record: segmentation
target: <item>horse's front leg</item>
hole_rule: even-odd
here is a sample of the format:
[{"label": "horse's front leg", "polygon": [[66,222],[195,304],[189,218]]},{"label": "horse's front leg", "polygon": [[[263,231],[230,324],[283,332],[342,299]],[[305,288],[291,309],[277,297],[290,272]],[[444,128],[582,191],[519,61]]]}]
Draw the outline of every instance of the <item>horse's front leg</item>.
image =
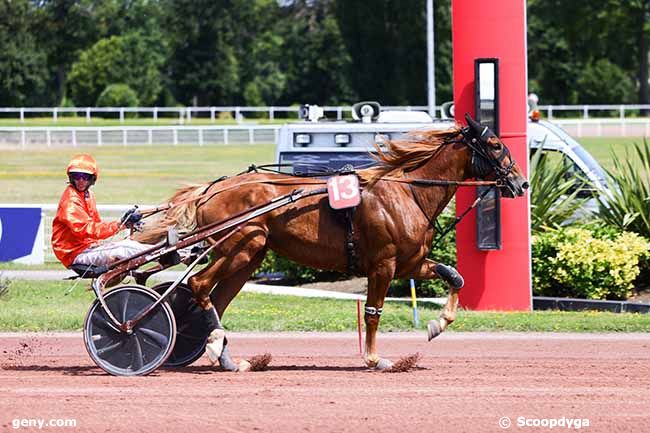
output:
[{"label": "horse's front leg", "polygon": [[457,311],[458,301],[458,295],[464,284],[463,278],[454,267],[435,262],[426,258],[415,271],[406,277],[416,279],[428,279],[439,278],[446,282],[449,288],[447,301],[438,319],[429,321],[427,327],[429,341],[439,335],[455,320]]},{"label": "horse's front leg", "polygon": [[368,367],[375,368],[382,370],[391,367],[392,363],[389,360],[380,358],[376,349],[376,335],[383,308],[384,300],[390,284],[395,272],[395,260],[385,260],[376,265],[373,270],[368,273],[368,291],[365,309],[364,319],[366,327],[366,336],[364,361]]}]

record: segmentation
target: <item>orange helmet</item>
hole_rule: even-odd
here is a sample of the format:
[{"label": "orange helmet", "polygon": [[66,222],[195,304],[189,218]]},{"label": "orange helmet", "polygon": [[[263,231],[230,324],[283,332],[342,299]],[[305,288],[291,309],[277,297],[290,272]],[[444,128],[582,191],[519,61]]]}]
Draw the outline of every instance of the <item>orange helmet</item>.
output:
[{"label": "orange helmet", "polygon": [[93,175],[96,179],[98,175],[98,169],[96,161],[91,155],[87,154],[78,154],[73,156],[69,163],[67,167],[67,173],[68,175],[73,172],[78,172],[85,173]]},{"label": "orange helmet", "polygon": [[68,165],[67,170],[68,178],[71,185],[77,190],[77,186],[73,179],[72,173],[85,173],[91,175],[90,185],[94,185],[98,176],[98,169],[96,161],[90,154],[78,154],[73,156]]}]

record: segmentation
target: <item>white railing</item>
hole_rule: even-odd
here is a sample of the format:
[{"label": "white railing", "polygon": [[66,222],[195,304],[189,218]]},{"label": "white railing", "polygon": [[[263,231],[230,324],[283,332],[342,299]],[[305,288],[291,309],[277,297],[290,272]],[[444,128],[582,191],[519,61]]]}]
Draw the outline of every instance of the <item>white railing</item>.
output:
[{"label": "white railing", "polygon": [[203,145],[275,143],[280,125],[268,125],[264,126],[254,125],[247,126],[241,125],[216,126],[133,126],[111,127],[0,127],[0,146],[26,148],[30,146],[64,147],[118,145],[126,146],[141,145]]},{"label": "white railing", "polygon": [[[243,145],[261,143],[277,143],[279,125],[216,125],[214,126],[139,126],[105,127],[0,127],[0,147],[7,148],[51,147],[126,146],[159,145],[185,145],[204,146],[238,144]],[[618,137],[622,136],[639,137],[650,137],[650,118],[616,119],[554,119],[553,122],[561,126],[571,135],[577,137]]]},{"label": "white railing", "polygon": [[[65,114],[84,117],[89,124],[93,118],[102,118],[101,114],[119,117],[119,121],[123,123],[130,113],[137,113],[140,120],[150,118],[153,122],[157,122],[162,118],[177,118],[179,122],[191,121],[192,119],[199,118],[215,122],[226,113],[225,119],[232,119],[239,122],[248,116],[252,117],[264,112],[264,117],[271,121],[275,120],[278,115],[282,118],[298,119],[299,106],[265,106],[261,107],[249,106],[211,106],[209,107],[41,107],[37,108],[31,107],[0,107],[1,118],[17,119],[22,123],[31,117],[51,117],[53,122],[58,122]],[[323,106],[324,112],[327,117],[343,120],[345,116],[350,117],[351,106]],[[427,110],[427,106],[388,106],[382,108],[389,110]],[[1,114],[14,115],[6,116]]]},{"label": "white railing", "polygon": [[[613,114],[620,119],[630,118],[628,112],[632,112],[636,115],[638,111],[644,110],[650,113],[650,104],[594,104],[590,105],[586,104],[581,104],[577,105],[540,105],[539,110],[546,114],[547,119],[553,119],[555,114],[559,112],[566,112],[572,117],[582,117],[583,119],[596,118],[600,117],[592,113],[601,113],[600,118],[607,117],[611,118]],[[603,112],[609,113],[609,116],[602,116]]]},{"label": "white railing", "polygon": [[[24,122],[31,117],[51,117],[53,122],[58,122],[60,118],[66,115],[72,115],[84,117],[89,124],[94,118],[102,118],[102,114],[118,118],[123,123],[130,113],[137,113],[140,120],[148,118],[155,122],[163,118],[177,118],[179,122],[183,122],[198,118],[215,122],[226,113],[225,118],[240,121],[247,117],[254,117],[262,113],[265,118],[272,121],[279,117],[294,119],[298,117],[299,107],[295,106],[209,106],[205,107],[0,107],[0,118],[9,119],[14,119]],[[623,119],[637,116],[639,111],[644,110],[650,112],[650,104],[579,104],[575,105],[539,105],[540,110],[551,120],[562,111],[571,117],[588,119],[587,118],[615,117]],[[327,117],[341,120],[345,117],[350,117],[351,106],[324,106],[323,108]],[[384,106],[384,110],[415,110],[426,111],[428,106]],[[441,107],[436,107],[437,114]]]},{"label": "white railing", "polygon": [[570,135],[576,137],[650,137],[650,118],[619,119],[553,119],[552,122],[560,126]]}]

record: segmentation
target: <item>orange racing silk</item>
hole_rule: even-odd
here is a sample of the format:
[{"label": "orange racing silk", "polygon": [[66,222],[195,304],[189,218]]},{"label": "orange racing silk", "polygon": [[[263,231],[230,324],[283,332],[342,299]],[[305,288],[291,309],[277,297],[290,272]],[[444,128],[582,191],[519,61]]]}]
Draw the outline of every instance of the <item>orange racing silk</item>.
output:
[{"label": "orange racing silk", "polygon": [[69,267],[81,252],[118,232],[120,228],[120,221],[105,222],[101,220],[97,210],[95,197],[92,191],[79,192],[70,184],[63,193],[58,206],[57,213],[53,221],[52,232],[52,247],[56,257],[61,261],[64,266]]}]

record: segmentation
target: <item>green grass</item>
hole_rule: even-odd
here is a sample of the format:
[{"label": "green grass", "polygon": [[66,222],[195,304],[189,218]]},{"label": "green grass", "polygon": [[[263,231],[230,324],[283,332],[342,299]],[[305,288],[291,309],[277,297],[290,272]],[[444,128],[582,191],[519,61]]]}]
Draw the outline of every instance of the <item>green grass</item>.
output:
[{"label": "green grass", "polygon": [[590,137],[588,138],[576,138],[595,159],[605,168],[611,169],[613,167],[613,163],[611,155],[611,150],[618,158],[624,158],[626,149],[629,151],[633,151],[633,144],[636,143],[643,144],[643,137]]},{"label": "green grass", "polygon": [[67,183],[65,169],[72,155],[81,152],[89,152],[96,158],[100,167],[99,180],[94,188],[98,204],[157,204],[166,200],[185,182],[206,182],[224,175],[232,175],[244,170],[251,164],[271,163],[275,158],[273,144],[256,144],[254,145],[184,146],[127,147],[109,146],[76,149],[72,148],[56,149],[43,148],[26,150],[12,149],[3,149],[0,161],[0,203],[57,203]]},{"label": "green grass", "polygon": [[[234,301],[224,318],[225,328],[234,331],[356,331],[356,301],[308,298],[242,293]],[[81,330],[86,313],[94,299],[94,295],[87,289],[89,283],[81,282],[68,294],[64,293],[74,282],[15,281],[10,283],[8,291],[0,297],[0,331],[48,331]],[[451,331],[618,332],[650,332],[650,315],[601,313],[597,312],[541,312],[525,313],[469,312],[461,311],[457,320],[451,327]],[[411,309],[408,303],[390,302],[385,305],[380,328],[384,332],[413,330]],[[439,310],[428,305],[420,305],[421,332],[428,321],[438,317]]]}]

